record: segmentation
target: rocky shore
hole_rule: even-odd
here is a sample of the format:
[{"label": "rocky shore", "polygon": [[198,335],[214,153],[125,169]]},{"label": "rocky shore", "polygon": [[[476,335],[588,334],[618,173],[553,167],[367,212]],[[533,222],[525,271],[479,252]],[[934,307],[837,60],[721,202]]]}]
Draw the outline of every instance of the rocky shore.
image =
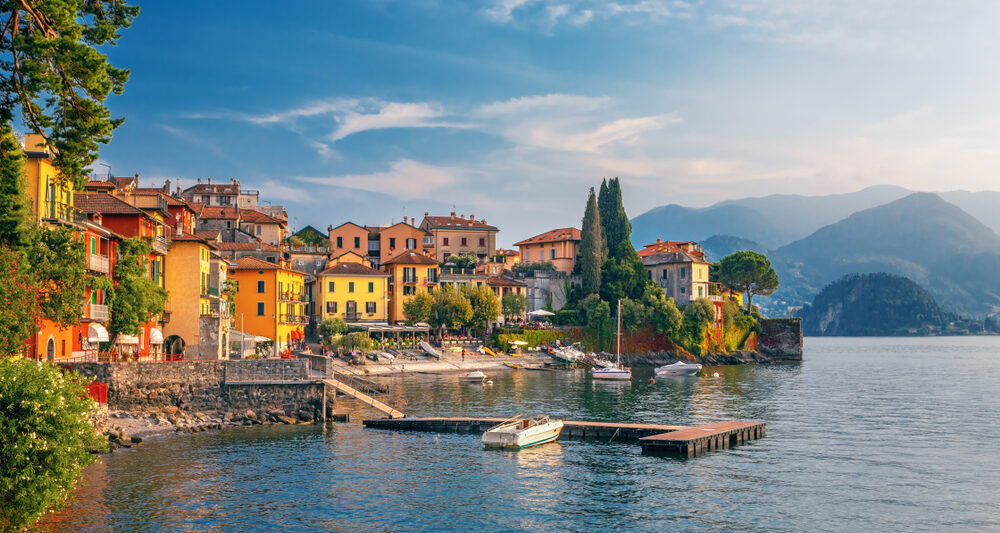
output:
[{"label": "rocky shore", "polygon": [[622,354],[623,362],[628,366],[659,366],[679,361],[712,365],[764,364],[800,360],[781,356],[776,356],[754,351],[739,350],[724,354],[710,354],[703,356],[695,356],[691,358],[681,357],[670,352],[655,352],[644,354]]}]

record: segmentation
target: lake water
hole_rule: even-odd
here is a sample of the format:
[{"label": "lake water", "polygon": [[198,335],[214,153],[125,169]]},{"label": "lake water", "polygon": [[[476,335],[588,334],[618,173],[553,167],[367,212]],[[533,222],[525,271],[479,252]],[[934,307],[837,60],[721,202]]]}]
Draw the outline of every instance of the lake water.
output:
[{"label": "lake water", "polygon": [[[164,438],[106,457],[88,469],[73,503],[40,528],[53,531],[313,531],[542,530],[733,531],[1000,530],[1000,336],[914,339],[807,339],[802,364],[717,367],[720,377],[677,378],[648,383],[651,369],[636,369],[632,384],[596,384],[583,372],[501,372],[491,388],[457,383],[457,376],[419,375],[391,381],[407,398],[407,413],[420,416],[447,415],[509,416],[519,413],[548,413],[569,419],[691,424],[730,419],[764,420],[768,423],[766,439],[692,459],[645,457],[636,444],[566,441],[517,452],[483,450],[476,435],[402,433],[363,429],[359,422],[329,426],[260,427]],[[346,400],[341,402],[358,422],[368,412]]]}]

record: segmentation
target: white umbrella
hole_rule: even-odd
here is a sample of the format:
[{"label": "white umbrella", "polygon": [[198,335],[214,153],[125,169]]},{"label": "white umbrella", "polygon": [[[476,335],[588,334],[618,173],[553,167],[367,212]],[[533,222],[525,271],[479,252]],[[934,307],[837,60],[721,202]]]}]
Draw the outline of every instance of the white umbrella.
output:
[{"label": "white umbrella", "polygon": [[509,341],[511,344],[519,346],[524,346],[528,344],[527,342],[520,340],[517,340],[513,341]]},{"label": "white umbrella", "polygon": [[539,309],[528,313],[528,316],[552,316],[555,314],[554,313],[547,311],[543,309]]}]

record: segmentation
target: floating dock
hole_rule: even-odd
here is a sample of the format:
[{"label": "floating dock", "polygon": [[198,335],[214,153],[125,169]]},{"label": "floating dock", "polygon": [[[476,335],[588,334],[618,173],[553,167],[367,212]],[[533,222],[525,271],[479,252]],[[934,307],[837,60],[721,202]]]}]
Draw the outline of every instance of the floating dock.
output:
[{"label": "floating dock", "polygon": [[[673,454],[685,457],[693,457],[705,451],[726,448],[745,441],[763,437],[765,422],[726,422],[697,427],[665,425],[580,421],[564,421],[564,426],[559,436],[560,440],[571,439],[594,440],[609,442],[640,443],[644,454]],[[363,421],[364,426],[375,429],[448,433],[482,433],[494,426],[510,419],[494,418],[402,418],[398,419],[368,419]]]}]

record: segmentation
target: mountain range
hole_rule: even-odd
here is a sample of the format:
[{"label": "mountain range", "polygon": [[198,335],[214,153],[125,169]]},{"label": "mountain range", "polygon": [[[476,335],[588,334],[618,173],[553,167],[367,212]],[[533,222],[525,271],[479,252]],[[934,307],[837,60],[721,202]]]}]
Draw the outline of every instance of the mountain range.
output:
[{"label": "mountain range", "polygon": [[[876,186],[852,194],[810,197],[781,195],[724,202],[708,208],[692,210],[709,228],[689,228],[694,236],[685,233],[679,218],[660,227],[664,215],[679,216],[681,206],[663,206],[632,219],[634,240],[641,243],[654,241],[646,238],[661,228],[671,228],[663,238],[674,240],[700,240],[710,260],[715,261],[736,250],[749,249],[768,255],[782,283],[773,297],[759,300],[763,309],[773,315],[785,314],[788,307],[799,307],[807,303],[826,285],[850,273],[886,272],[907,277],[922,286],[948,310],[980,317],[1000,310],[1000,237],[995,229],[1000,228],[1000,192],[971,193],[960,191],[940,194],[914,193],[898,187]],[[990,221],[993,226],[983,223],[980,218]],[[756,222],[749,225],[747,216]]]}]

